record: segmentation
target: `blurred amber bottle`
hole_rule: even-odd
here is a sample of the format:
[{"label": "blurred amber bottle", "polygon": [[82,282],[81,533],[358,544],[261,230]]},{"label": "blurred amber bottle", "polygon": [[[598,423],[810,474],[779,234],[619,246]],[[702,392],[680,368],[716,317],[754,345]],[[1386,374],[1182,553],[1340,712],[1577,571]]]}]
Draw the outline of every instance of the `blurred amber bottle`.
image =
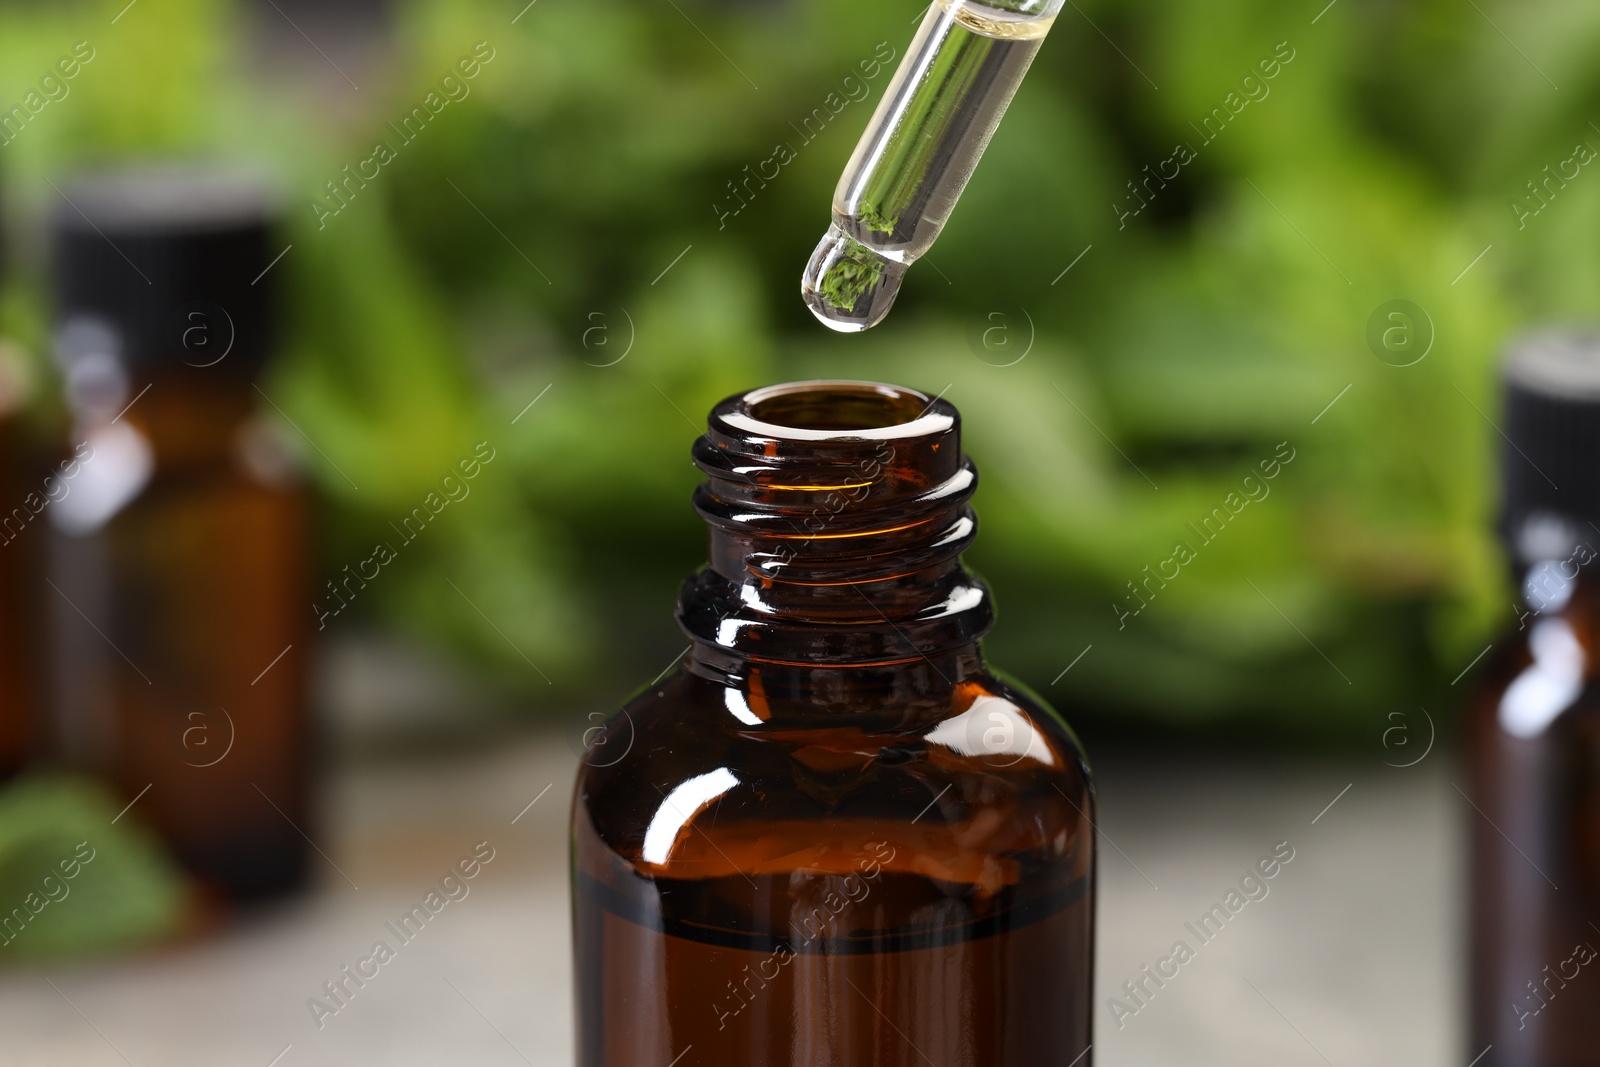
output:
[{"label": "blurred amber bottle", "polygon": [[172,169],[120,172],[69,186],[53,222],[58,357],[73,418],[76,471],[67,494],[51,506],[52,684],[57,747],[67,762],[111,778],[133,805],[127,815],[154,824],[190,871],[234,897],[262,896],[294,887],[305,873],[310,779],[307,674],[309,598],[306,503],[268,421],[258,416],[262,396],[256,383],[272,349],[276,242],[271,199],[242,174]]},{"label": "blurred amber bottle", "polygon": [[707,478],[694,503],[710,528],[710,565],[684,584],[677,617],[692,643],[682,668],[641,693],[592,738],[576,787],[572,826],[579,1065],[586,1067],[836,1064],[842,1067],[1065,1067],[1090,1063],[1094,853],[1092,779],[1074,734],[1041,701],[986,669],[978,642],[993,620],[989,594],[958,559],[974,537],[975,470],[960,450],[959,415],[949,403],[907,389],[866,383],[813,382],[762,389],[718,404],[692,454]]},{"label": "blurred amber bottle", "polygon": [[1600,362],[1600,335],[1552,333],[1531,338],[1514,348],[1506,363],[1502,527],[1519,589],[1513,636],[1478,692],[1468,720],[1472,840],[1472,1053],[1486,1049],[1482,1067],[1600,1067],[1600,837],[1600,606]]},{"label": "blurred amber bottle", "polygon": [[31,376],[21,355],[0,337],[0,783],[25,768],[37,754],[39,732],[42,725],[40,659],[37,622],[39,577],[45,537],[40,531],[30,530],[37,515],[46,507],[53,483],[48,468],[40,470],[39,450],[22,416],[31,394]]}]

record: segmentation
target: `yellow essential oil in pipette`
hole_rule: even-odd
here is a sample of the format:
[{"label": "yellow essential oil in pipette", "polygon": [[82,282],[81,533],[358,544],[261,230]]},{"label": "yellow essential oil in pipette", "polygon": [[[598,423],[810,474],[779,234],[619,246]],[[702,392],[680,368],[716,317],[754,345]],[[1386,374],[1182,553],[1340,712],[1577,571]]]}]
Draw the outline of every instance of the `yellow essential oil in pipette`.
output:
[{"label": "yellow essential oil in pipette", "polygon": [[872,327],[888,315],[908,266],[932,247],[1061,7],[1062,0],[995,0],[988,4],[959,0],[934,0],[840,179],[833,196],[833,223],[812,255],[802,280],[802,294],[821,323],[839,332],[857,332]]}]

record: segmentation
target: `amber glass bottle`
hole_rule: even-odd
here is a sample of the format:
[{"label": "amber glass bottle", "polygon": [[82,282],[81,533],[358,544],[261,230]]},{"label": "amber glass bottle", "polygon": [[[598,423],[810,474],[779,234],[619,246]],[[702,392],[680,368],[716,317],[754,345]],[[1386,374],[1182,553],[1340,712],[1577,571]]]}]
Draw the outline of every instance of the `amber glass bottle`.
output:
[{"label": "amber glass bottle", "polygon": [[1472,840],[1472,1053],[1487,1048],[1482,1067],[1600,1067],[1600,696],[1594,681],[1600,669],[1600,416],[1600,336],[1547,333],[1515,347],[1505,368],[1506,403],[1502,525],[1519,589],[1516,628],[1475,699],[1468,721]]},{"label": "amber glass bottle", "polygon": [[38,471],[37,450],[19,417],[29,394],[28,376],[17,354],[0,337],[0,783],[25,768],[36,753],[37,734],[41,723],[38,663],[37,593],[43,535],[30,530],[38,513],[47,506],[48,470]]},{"label": "amber glass bottle", "polygon": [[68,495],[51,505],[54,638],[53,689],[58,750],[69,763],[108,775],[134,804],[126,817],[151,822],[193,873],[235,897],[255,897],[296,886],[306,866],[309,727],[306,666],[310,608],[305,502],[268,421],[258,417],[257,379],[272,346],[273,220],[269,197],[245,177],[218,173],[147,171],[117,174],[77,184],[55,218],[57,350],[75,423],[78,467]]},{"label": "amber glass bottle", "polygon": [[710,528],[710,565],[684,584],[677,614],[692,647],[678,672],[640,693],[592,739],[576,786],[572,827],[578,1054],[580,1067],[833,1064],[842,1067],[1062,1067],[1089,1063],[1095,849],[1091,776],[1073,732],[1041,700],[987,671],[978,644],[994,618],[989,595],[958,558],[974,537],[975,468],[961,453],[958,412],[948,403],[902,387],[854,382],[808,382],[757,390],[719,403],[692,455],[707,478],[693,503]]}]

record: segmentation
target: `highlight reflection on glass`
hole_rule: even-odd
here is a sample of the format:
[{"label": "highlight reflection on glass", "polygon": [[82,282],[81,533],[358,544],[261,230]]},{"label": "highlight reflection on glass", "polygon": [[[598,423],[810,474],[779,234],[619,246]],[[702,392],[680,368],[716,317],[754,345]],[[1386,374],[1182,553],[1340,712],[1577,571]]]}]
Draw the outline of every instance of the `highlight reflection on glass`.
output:
[{"label": "highlight reflection on glass", "polygon": [[659,865],[665,863],[680,832],[699,811],[740,783],[737,777],[726,768],[719,768],[679,784],[664,799],[647,828],[642,849],[642,857],[646,862]]},{"label": "highlight reflection on glass", "polygon": [[1581,692],[1584,682],[1585,653],[1567,619],[1551,618],[1535,623],[1529,636],[1529,645],[1534,662],[1508,686],[1500,704],[1498,718],[1503,729],[1513,737],[1526,739],[1538,736],[1569,707]]}]

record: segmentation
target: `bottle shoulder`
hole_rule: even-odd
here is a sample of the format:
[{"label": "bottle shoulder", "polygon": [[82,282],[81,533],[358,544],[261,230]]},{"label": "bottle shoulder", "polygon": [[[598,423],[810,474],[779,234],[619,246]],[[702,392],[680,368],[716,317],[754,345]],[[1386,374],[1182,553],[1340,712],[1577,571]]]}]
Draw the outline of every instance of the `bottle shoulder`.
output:
[{"label": "bottle shoulder", "polygon": [[1080,742],[1065,721],[1045,700],[1014,681],[987,671],[960,683],[944,698],[877,702],[853,712],[838,707],[808,715],[795,715],[793,706],[775,709],[748,688],[720,685],[681,671],[639,693],[592,734],[580,773],[579,786],[600,790],[643,788],[641,774],[663,787],[716,766],[761,766],[774,758],[797,759],[824,775],[827,764],[856,770],[898,768],[925,761],[952,776],[971,774],[990,780],[1049,781],[1092,793],[1091,773]]},{"label": "bottle shoulder", "polygon": [[578,776],[573,825],[579,837],[649,877],[701,877],[789,869],[845,869],[861,855],[887,850],[931,876],[954,882],[984,882],[1018,875],[1024,865],[1078,860],[1086,864],[1092,848],[1093,783],[1080,746],[1061,718],[1029,692],[986,672],[957,684],[943,701],[887,702],[852,713],[834,709],[809,717],[766,705],[758,693],[717,684],[684,672],[637,696],[594,737]]},{"label": "bottle shoulder", "polygon": [[1524,616],[1521,627],[1504,635],[1493,650],[1469,704],[1467,722],[1470,735],[1477,740],[1530,741],[1561,738],[1575,733],[1600,733],[1600,647],[1595,643],[1596,633],[1585,617],[1563,612]]}]

